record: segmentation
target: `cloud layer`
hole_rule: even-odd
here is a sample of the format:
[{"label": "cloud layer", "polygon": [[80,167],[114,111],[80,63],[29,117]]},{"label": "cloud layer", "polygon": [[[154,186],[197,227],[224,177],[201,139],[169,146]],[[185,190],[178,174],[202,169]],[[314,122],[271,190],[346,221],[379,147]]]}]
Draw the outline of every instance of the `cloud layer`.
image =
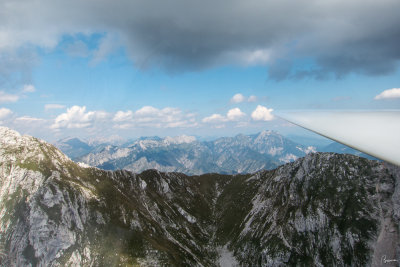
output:
[{"label": "cloud layer", "polygon": [[[160,109],[150,106],[145,106],[135,111],[128,110],[126,111],[118,111],[114,114],[103,111],[87,111],[85,106],[72,106],[65,112],[56,117],[50,128],[57,130],[68,128],[69,129],[92,128],[97,126],[101,128],[107,127],[111,127],[123,129],[141,128],[184,128],[197,126],[197,123],[195,119],[195,114],[182,112],[179,108],[174,108],[168,107]],[[235,113],[230,115],[236,118],[239,114]]]},{"label": "cloud layer", "polygon": [[238,108],[232,108],[234,109],[230,109],[227,113],[226,116],[224,116],[220,114],[212,114],[211,116],[203,118],[202,121],[204,123],[219,123],[233,121],[237,121],[246,116],[247,115]]},{"label": "cloud layer", "polygon": [[237,107],[227,110],[224,115],[216,113],[205,117],[200,117],[199,114],[185,111],[175,107],[158,108],[151,106],[144,106],[136,110],[121,110],[114,112],[108,112],[101,110],[91,110],[84,106],[75,105],[65,109],[61,105],[53,104],[44,105],[52,112],[57,112],[59,115],[50,119],[41,118],[18,114],[9,109],[4,107],[0,107],[0,125],[4,125],[25,133],[53,138],[56,136],[60,138],[67,135],[94,136],[100,135],[105,136],[113,135],[117,132],[129,136],[140,134],[149,135],[162,135],[165,133],[176,133],[176,131],[185,131],[192,134],[205,133],[210,133],[210,128],[217,129],[223,129],[227,130],[242,127],[257,129],[262,129],[266,126],[265,122],[273,119],[272,109],[259,105],[253,111],[250,116]]},{"label": "cloud layer", "polygon": [[130,110],[126,111],[117,111],[112,120],[117,123],[115,127],[120,128],[148,127],[163,128],[174,128],[181,127],[179,128],[193,127],[197,125],[194,118],[195,114],[189,113],[185,114],[181,109],[177,108],[168,107],[161,109],[156,108],[151,106],[144,106],[134,112]]},{"label": "cloud layer", "polygon": [[391,99],[400,98],[400,88],[391,88],[393,89],[389,89],[385,90],[381,93],[374,97],[376,98],[373,99],[377,100],[386,99]]},{"label": "cloud layer", "polygon": [[51,128],[56,130],[64,128],[85,128],[91,126],[98,121],[104,120],[109,115],[105,112],[101,111],[90,111],[86,112],[86,108],[84,105],[83,107],[77,106],[73,106],[70,108],[68,108],[66,113],[63,113],[58,116],[57,117],[54,122],[51,126]]},{"label": "cloud layer", "polygon": [[9,103],[18,101],[19,97],[18,95],[13,94],[9,94],[3,91],[0,91],[0,103]]},{"label": "cloud layer", "polygon": [[[32,65],[13,60],[9,55],[30,44],[46,48],[54,48],[64,35],[106,33],[94,54],[93,61],[95,63],[105,58],[118,45],[123,45],[134,63],[140,68],[159,67],[172,72],[187,70],[197,70],[230,63],[248,65],[267,64],[269,71],[269,76],[274,79],[299,78],[306,76],[321,78],[332,76],[338,77],[354,72],[369,75],[377,75],[391,73],[397,68],[400,57],[398,46],[400,42],[400,1],[394,0],[373,1],[357,0],[338,0],[316,1],[312,0],[288,1],[256,0],[252,2],[235,0],[229,2],[229,9],[226,2],[209,0],[201,1],[185,1],[181,0],[161,1],[144,1],[138,0],[113,2],[108,0],[90,1],[55,1],[49,0],[23,1],[4,0],[0,6],[0,52],[11,69]],[[70,53],[80,56],[88,54],[81,42],[70,48]],[[312,60],[306,68],[294,67],[294,60]],[[3,79],[10,73],[2,62],[0,70]],[[35,62],[35,55],[30,55],[29,62]]]}]

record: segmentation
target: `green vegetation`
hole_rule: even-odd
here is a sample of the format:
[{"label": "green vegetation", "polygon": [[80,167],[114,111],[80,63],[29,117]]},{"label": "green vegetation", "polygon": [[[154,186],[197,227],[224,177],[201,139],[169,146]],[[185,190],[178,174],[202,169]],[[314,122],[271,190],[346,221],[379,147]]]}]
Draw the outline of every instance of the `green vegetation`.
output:
[{"label": "green vegetation", "polygon": [[[74,254],[84,255],[90,251],[91,262],[83,260],[84,265],[109,266],[140,266],[152,259],[159,265],[189,266],[200,263],[206,266],[215,266],[219,256],[217,249],[227,245],[241,265],[247,266],[284,265],[311,266],[317,262],[324,265],[367,265],[371,259],[371,244],[377,236],[380,201],[391,196],[392,191],[377,192],[376,185],[382,182],[394,184],[393,176],[388,172],[379,170],[377,163],[347,155],[327,154],[315,154],[271,171],[262,171],[252,175],[233,175],[207,174],[199,176],[188,176],[178,173],[161,173],[155,170],[149,170],[139,174],[123,171],[110,172],[94,168],[84,168],[62,156],[53,146],[34,140],[34,146],[13,148],[2,155],[7,157],[16,156],[14,162],[1,162],[2,173],[9,173],[14,167],[42,173],[45,178],[35,192],[30,192],[18,185],[16,190],[0,203],[0,208],[6,209],[1,222],[9,222],[29,232],[29,214],[38,209],[46,214],[50,230],[48,238],[57,238],[55,230],[60,224],[74,235],[74,244],[63,250],[56,261],[65,266]],[[0,239],[4,251],[9,251],[15,228],[10,228]],[[35,248],[28,244],[21,255],[38,264],[43,259],[35,257]]]}]

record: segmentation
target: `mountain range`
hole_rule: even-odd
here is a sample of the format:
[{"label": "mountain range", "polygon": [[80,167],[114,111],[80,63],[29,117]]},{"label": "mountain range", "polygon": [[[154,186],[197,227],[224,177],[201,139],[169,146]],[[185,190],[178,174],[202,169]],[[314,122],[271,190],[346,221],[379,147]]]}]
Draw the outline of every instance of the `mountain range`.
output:
[{"label": "mountain range", "polygon": [[55,145],[74,160],[93,166],[108,170],[124,169],[139,173],[148,169],[155,169],[168,172],[180,172],[190,175],[198,175],[208,173],[234,174],[239,173],[252,173],[264,169],[272,169],[306,155],[311,152],[331,152],[353,154],[373,159],[375,158],[335,142],[322,147],[298,144],[274,131],[264,131],[253,135],[239,135],[232,137],[223,137],[210,141],[198,141],[194,136],[184,136],[160,138],[156,137],[142,137],[137,140],[118,145],[107,143],[99,143],[93,145],[76,138],[69,138],[58,141]]},{"label": "mountain range", "polygon": [[155,137],[141,138],[135,141],[119,146],[108,144],[102,144],[92,147],[76,138],[58,141],[55,145],[75,160],[93,166],[109,170],[125,169],[138,173],[147,169],[156,169],[169,172],[182,172],[189,175],[195,175],[207,173],[220,173],[224,174],[249,173],[264,169],[272,169],[282,164],[304,156],[315,149],[312,146],[306,147],[292,141],[273,131],[264,131],[254,135],[238,135],[234,137],[224,137],[211,141],[198,141],[195,137],[189,136],[168,137],[164,138]]},{"label": "mountain range", "polygon": [[264,170],[251,174],[226,175],[220,174],[206,174],[198,176],[188,176],[183,173],[148,170],[139,174],[125,170],[107,171],[77,163],[71,160],[55,147],[41,140],[28,136],[22,136],[9,128],[0,127],[0,265],[5,266],[288,266],[381,266],[396,266],[396,262],[387,260],[399,260],[400,183],[400,169],[392,165],[355,156],[331,153],[312,153],[272,170]]}]

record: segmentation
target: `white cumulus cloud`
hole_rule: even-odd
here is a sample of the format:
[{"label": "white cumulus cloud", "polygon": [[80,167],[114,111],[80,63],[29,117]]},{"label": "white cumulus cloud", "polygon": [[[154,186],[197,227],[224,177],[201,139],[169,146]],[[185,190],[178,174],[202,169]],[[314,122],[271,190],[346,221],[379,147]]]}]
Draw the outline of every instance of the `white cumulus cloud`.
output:
[{"label": "white cumulus cloud", "polygon": [[6,119],[7,118],[13,113],[10,109],[4,108],[0,108],[0,120]]},{"label": "white cumulus cloud", "polygon": [[195,115],[191,113],[186,114],[182,112],[182,110],[178,108],[168,107],[161,109],[156,108],[151,106],[144,106],[134,112],[129,110],[127,111],[119,111],[114,115],[113,120],[117,124],[113,127],[124,129],[135,127],[146,127],[165,128],[188,127],[192,127],[197,125],[196,121],[194,117]]},{"label": "white cumulus cloud", "polygon": [[214,123],[232,121],[236,121],[244,117],[246,114],[243,112],[238,108],[232,108],[234,109],[230,109],[227,113],[226,116],[224,116],[220,114],[213,114],[210,116],[206,117],[202,119],[202,122],[207,123]]},{"label": "white cumulus cloud", "polygon": [[227,114],[227,120],[234,121],[239,119],[245,116],[246,114],[242,112],[239,108],[232,108],[234,109],[230,109]]},{"label": "white cumulus cloud", "polygon": [[209,123],[222,122],[226,120],[226,118],[220,114],[212,114],[211,116],[203,118],[202,121],[202,122]]},{"label": "white cumulus cloud", "polygon": [[160,127],[165,123],[171,123],[179,121],[179,116],[180,118],[181,113],[180,109],[176,108],[167,107],[163,109],[159,109],[151,106],[145,106],[135,112],[135,121],[141,123],[149,123],[153,124],[154,122],[154,125]]},{"label": "white cumulus cloud", "polygon": [[240,103],[245,101],[245,98],[242,94],[238,93],[236,94],[231,98],[231,102],[234,103]]},{"label": "white cumulus cloud", "polygon": [[119,122],[132,120],[133,112],[129,110],[125,112],[123,111],[119,111],[114,115],[113,120],[114,121]]},{"label": "white cumulus cloud", "polygon": [[260,121],[269,121],[275,118],[274,117],[272,114],[273,109],[269,109],[266,107],[259,105],[258,105],[256,109],[252,112],[251,116],[253,120]]},{"label": "white cumulus cloud", "polygon": [[374,98],[375,100],[388,99],[400,98],[400,88],[391,88],[393,89],[389,89],[385,90],[379,94]]},{"label": "white cumulus cloud", "polygon": [[231,99],[230,102],[233,103],[251,102],[255,102],[259,99],[254,95],[250,95],[249,97],[247,97],[240,93],[236,93]]},{"label": "white cumulus cloud", "polygon": [[[135,115],[139,117],[155,117],[159,116],[163,113],[165,113],[161,111],[161,110],[151,106],[144,106],[135,112]],[[169,107],[168,109],[170,109]]]},{"label": "white cumulus cloud", "polygon": [[0,103],[6,103],[15,102],[19,100],[19,96],[18,95],[10,94],[7,93],[3,91],[0,91]]},{"label": "white cumulus cloud", "polygon": [[92,126],[94,122],[99,120],[103,120],[107,117],[108,113],[101,111],[90,111],[86,112],[86,106],[73,106],[70,108],[68,108],[66,113],[63,113],[57,116],[54,122],[51,126],[52,129],[71,128],[83,128],[87,127]]}]

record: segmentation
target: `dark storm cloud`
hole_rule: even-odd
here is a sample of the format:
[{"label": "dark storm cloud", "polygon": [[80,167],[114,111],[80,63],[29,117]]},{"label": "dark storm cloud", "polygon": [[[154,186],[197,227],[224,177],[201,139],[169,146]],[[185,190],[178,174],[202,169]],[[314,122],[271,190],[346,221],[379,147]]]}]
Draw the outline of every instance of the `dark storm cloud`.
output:
[{"label": "dark storm cloud", "polygon": [[[261,64],[268,66],[270,77],[278,80],[290,77],[299,78],[310,76],[317,78],[338,77],[354,72],[369,75],[379,75],[391,73],[397,68],[400,57],[399,43],[400,39],[400,0],[309,1],[260,1],[256,0],[242,1],[235,0],[229,1],[150,1],[58,1],[40,0],[38,1],[3,1],[0,5],[0,51],[21,46],[27,43],[53,48],[64,34],[73,35],[79,33],[89,34],[99,32],[118,37],[120,45],[125,46],[134,63],[141,68],[160,67],[170,72],[194,71],[225,64],[240,64],[244,65]],[[311,60],[315,64],[305,69],[294,67],[296,60]]]}]

